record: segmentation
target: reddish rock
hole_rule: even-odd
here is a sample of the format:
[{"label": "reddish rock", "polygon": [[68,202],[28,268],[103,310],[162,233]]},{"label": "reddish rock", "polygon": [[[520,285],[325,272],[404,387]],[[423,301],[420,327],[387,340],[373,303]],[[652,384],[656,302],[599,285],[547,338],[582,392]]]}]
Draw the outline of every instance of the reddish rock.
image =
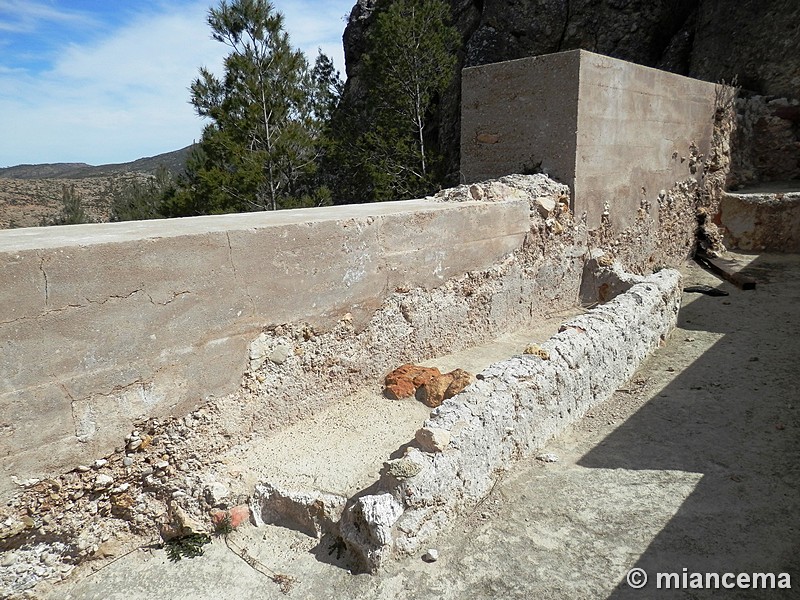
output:
[{"label": "reddish rock", "polygon": [[248,505],[238,505],[231,508],[229,512],[231,521],[231,526],[235,529],[242,524],[249,521],[250,513]]},{"label": "reddish rock", "polygon": [[474,376],[467,372],[461,369],[456,369],[452,371],[434,378],[426,384],[419,388],[418,398],[425,404],[433,408],[440,406],[445,399],[451,398],[462,391],[470,384],[474,381]]},{"label": "reddish rock", "polygon": [[385,387],[384,394],[391,399],[400,399],[414,396],[417,388],[423,385],[435,377],[441,375],[439,369],[418,366],[410,364],[405,364],[387,375],[385,379]]},{"label": "reddish rock", "polygon": [[249,520],[250,514],[248,505],[239,505],[227,510],[215,509],[211,511],[211,516],[212,522],[216,527],[226,520],[224,519],[229,519],[230,525],[233,530]]}]

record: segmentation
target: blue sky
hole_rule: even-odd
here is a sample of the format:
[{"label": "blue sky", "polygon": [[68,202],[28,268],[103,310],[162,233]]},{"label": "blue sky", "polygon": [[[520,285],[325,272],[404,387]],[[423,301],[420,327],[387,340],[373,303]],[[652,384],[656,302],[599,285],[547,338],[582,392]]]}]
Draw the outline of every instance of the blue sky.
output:
[{"label": "blue sky", "polygon": [[[125,162],[182,148],[200,137],[203,124],[188,102],[188,88],[202,65],[219,72],[227,47],[210,39],[210,31],[205,20],[209,8],[218,2],[210,0],[0,0],[0,167],[26,163],[85,162],[91,164]],[[273,0],[273,5],[284,14],[293,45],[303,50],[312,62],[320,46],[344,74],[341,38],[347,15],[356,0]]]}]

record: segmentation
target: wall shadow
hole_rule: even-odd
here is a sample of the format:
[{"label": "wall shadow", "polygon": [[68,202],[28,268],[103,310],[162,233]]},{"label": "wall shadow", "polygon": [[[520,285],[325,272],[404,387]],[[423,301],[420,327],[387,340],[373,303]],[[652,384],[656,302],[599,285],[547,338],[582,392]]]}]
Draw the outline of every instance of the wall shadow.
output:
[{"label": "wall shadow", "polygon": [[[581,458],[578,464],[588,468],[683,471],[703,474],[697,486],[632,567],[646,570],[651,580],[644,589],[633,589],[623,579],[609,597],[614,600],[633,598],[704,598],[722,594],[727,598],[800,598],[800,379],[797,374],[800,361],[800,255],[764,255],[757,258],[744,272],[759,282],[757,291],[742,291],[724,282],[717,286],[731,293],[726,297],[701,297],[681,308],[679,326],[688,330],[716,332],[723,336],[608,437]],[[655,581],[657,572],[684,572],[723,573],[786,572],[791,575],[792,590],[657,590]]]}]

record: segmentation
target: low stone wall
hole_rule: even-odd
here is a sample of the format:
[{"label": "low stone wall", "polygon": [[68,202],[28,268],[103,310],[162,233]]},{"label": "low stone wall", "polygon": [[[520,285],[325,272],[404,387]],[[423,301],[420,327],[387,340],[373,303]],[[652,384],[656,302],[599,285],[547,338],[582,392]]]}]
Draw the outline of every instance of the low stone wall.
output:
[{"label": "low stone wall", "polygon": [[752,251],[783,252],[800,252],[800,190],[800,180],[797,185],[783,190],[778,186],[763,185],[757,190],[723,193],[720,204],[718,219],[723,231],[725,244],[728,248]]},{"label": "low stone wall", "polygon": [[[365,494],[352,499],[344,510],[339,527],[342,538],[367,571],[374,571],[390,556],[415,553],[457,514],[487,496],[499,473],[511,466],[515,460],[532,454],[568,424],[580,418],[591,406],[604,400],[629,379],[647,355],[655,349],[675,326],[681,297],[681,280],[678,271],[665,270],[643,279],[605,270],[603,280],[616,282],[612,287],[624,293],[587,313],[564,324],[559,333],[543,344],[540,354],[516,356],[486,368],[473,385],[432,412],[431,416],[404,457],[388,462],[380,481]],[[318,498],[319,507],[325,508],[325,498]],[[270,490],[261,490],[263,496],[269,497]],[[256,496],[256,512],[261,509]]]}]

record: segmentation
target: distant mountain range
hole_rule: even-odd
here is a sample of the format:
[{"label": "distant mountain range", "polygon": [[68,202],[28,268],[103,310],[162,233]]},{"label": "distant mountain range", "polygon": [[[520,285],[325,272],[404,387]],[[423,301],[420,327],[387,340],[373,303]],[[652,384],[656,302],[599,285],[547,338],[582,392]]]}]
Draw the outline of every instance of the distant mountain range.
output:
[{"label": "distant mountain range", "polygon": [[178,174],[184,170],[187,158],[193,146],[188,146],[182,149],[150,157],[141,158],[127,163],[111,164],[96,166],[89,165],[85,163],[61,163],[28,165],[24,164],[0,169],[0,178],[17,179],[76,179],[105,177],[127,173],[137,173],[154,174],[161,165],[174,174]]},{"label": "distant mountain range", "polygon": [[62,210],[64,189],[72,189],[78,194],[90,219],[95,222],[104,222],[109,220],[111,201],[115,194],[134,182],[141,182],[153,177],[161,166],[176,175],[183,171],[192,146],[178,150],[125,163],[94,166],[83,163],[66,163],[27,165],[19,165],[0,169],[0,229],[38,226],[52,221]]}]

